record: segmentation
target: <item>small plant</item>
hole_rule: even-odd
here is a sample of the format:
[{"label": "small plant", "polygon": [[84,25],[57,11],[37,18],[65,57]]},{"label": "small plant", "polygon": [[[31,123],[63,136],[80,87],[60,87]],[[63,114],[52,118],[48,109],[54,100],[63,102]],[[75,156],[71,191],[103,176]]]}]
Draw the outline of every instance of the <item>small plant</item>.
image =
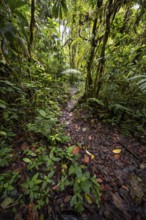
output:
[{"label": "small plant", "polygon": [[14,186],[17,181],[19,177],[19,173],[15,172],[11,172],[3,174],[0,177],[0,183],[1,181],[0,188],[1,199],[6,199],[9,195],[10,191],[14,190],[15,188]]},{"label": "small plant", "polygon": [[9,165],[12,160],[12,156],[11,152],[12,154],[12,149],[9,147],[2,147],[4,148],[0,148],[0,167],[4,167]]},{"label": "small plant", "polygon": [[[92,176],[86,169],[84,165],[80,164],[80,153],[73,153],[76,146],[71,146],[66,148],[62,149],[58,147],[52,147],[48,154],[46,150],[40,154],[35,151],[35,153],[29,150],[25,150],[25,153],[28,157],[22,160],[28,164],[27,168],[33,172],[34,168],[36,170],[42,170],[46,173],[37,173],[31,178],[27,176],[26,182],[21,184],[23,191],[25,195],[29,196],[30,202],[35,202],[37,205],[37,207],[41,207],[49,202],[49,197],[55,188],[58,190],[63,191],[67,188],[71,190],[73,195],[71,200],[70,205],[74,207],[78,212],[82,212],[84,209],[84,200],[90,204],[94,203],[99,206],[100,200],[100,187],[96,179],[96,176]],[[59,177],[56,180],[56,175]]]},{"label": "small plant", "polygon": [[28,129],[29,131],[33,131],[37,133],[39,133],[48,138],[49,140],[49,137],[54,129],[55,129],[57,122],[58,124],[58,120],[55,115],[55,118],[53,113],[48,113],[45,111],[41,109],[39,109],[38,112],[38,116],[35,118],[34,123],[29,123],[28,125]]},{"label": "small plant", "polygon": [[96,176],[91,177],[89,172],[85,172],[85,167],[76,163],[70,166],[68,171],[68,175],[71,177],[72,181],[73,190],[74,194],[72,198],[70,203],[78,212],[82,212],[84,210],[83,205],[83,201],[85,200],[90,204],[94,202],[95,203],[99,206],[100,200],[100,187],[98,183],[97,184]]},{"label": "small plant", "polygon": [[65,142],[69,141],[69,137],[62,134],[54,134],[56,135],[51,135],[49,136],[49,140],[50,140],[52,144],[63,143],[67,143]]},{"label": "small plant", "polygon": [[57,162],[58,161],[62,162],[61,170],[62,174],[59,181],[58,185],[61,191],[65,190],[66,186],[72,188],[74,194],[70,202],[70,205],[74,207],[78,212],[82,212],[84,209],[84,200],[85,200],[90,204],[94,203],[98,205],[99,207],[100,201],[100,187],[96,179],[96,176],[91,176],[91,175],[87,170],[86,172],[86,167],[78,162],[80,158],[80,157],[79,153],[75,154],[72,153],[75,146],[72,146],[68,148],[63,150],[58,148],[54,148],[51,150],[50,157],[53,160]]}]

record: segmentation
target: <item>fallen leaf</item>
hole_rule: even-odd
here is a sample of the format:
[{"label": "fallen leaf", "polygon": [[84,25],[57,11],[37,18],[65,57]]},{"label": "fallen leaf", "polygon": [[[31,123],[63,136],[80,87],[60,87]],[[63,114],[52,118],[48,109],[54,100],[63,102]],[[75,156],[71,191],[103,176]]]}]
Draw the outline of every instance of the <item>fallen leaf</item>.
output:
[{"label": "fallen leaf", "polygon": [[87,131],[87,128],[82,128],[83,133],[84,132]]},{"label": "fallen leaf", "polygon": [[104,191],[106,190],[106,186],[103,184],[101,184],[101,190]]},{"label": "fallen leaf", "polygon": [[89,157],[86,153],[84,156],[83,162],[85,163],[89,163],[90,158]]},{"label": "fallen leaf", "polygon": [[78,125],[76,123],[75,128],[76,129],[78,129]]},{"label": "fallen leaf", "polygon": [[64,202],[66,203],[70,202],[70,201],[72,197],[73,196],[69,195],[64,198]]},{"label": "fallen leaf", "polygon": [[122,184],[122,188],[126,190],[127,191],[129,191],[129,188],[127,186],[123,185]]},{"label": "fallen leaf", "polygon": [[122,153],[120,152],[123,150],[120,149],[113,149],[112,152],[116,154]]},{"label": "fallen leaf", "polygon": [[75,154],[77,154],[79,152],[80,148],[77,146],[73,149],[72,153]]},{"label": "fallen leaf", "polygon": [[87,150],[84,151],[92,158],[90,159],[94,159],[95,156],[92,154]]},{"label": "fallen leaf", "polygon": [[60,184],[59,183],[52,188],[52,189],[56,191],[59,191],[60,189]]},{"label": "fallen leaf", "polygon": [[90,135],[88,138],[89,142],[90,141],[92,140],[92,136]]},{"label": "fallen leaf", "polygon": [[29,149],[30,146],[25,142],[21,144],[21,147],[20,145],[21,150],[24,150]]},{"label": "fallen leaf", "polygon": [[117,161],[120,157],[120,154],[115,154],[114,157]]},{"label": "fallen leaf", "polygon": [[93,124],[95,123],[95,120],[93,119],[92,118],[90,122]]},{"label": "fallen leaf", "polygon": [[104,182],[103,181],[101,178],[97,178],[97,182],[100,183]]},{"label": "fallen leaf", "polygon": [[87,150],[84,151],[90,156],[92,156],[92,154]]}]

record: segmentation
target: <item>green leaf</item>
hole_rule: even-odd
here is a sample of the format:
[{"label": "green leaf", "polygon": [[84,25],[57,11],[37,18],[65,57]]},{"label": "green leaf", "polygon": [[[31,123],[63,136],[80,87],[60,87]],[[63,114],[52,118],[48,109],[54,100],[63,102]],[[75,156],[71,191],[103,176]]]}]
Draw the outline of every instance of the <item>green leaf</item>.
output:
[{"label": "green leaf", "polygon": [[42,180],[38,179],[37,179],[33,182],[36,184],[38,184],[42,182]]},{"label": "green leaf", "polygon": [[28,3],[26,1],[18,0],[12,0],[14,1],[10,0],[7,0],[7,3],[12,11],[16,10],[18,8],[22,7]]},{"label": "green leaf", "polygon": [[73,196],[70,202],[70,205],[73,206],[77,203],[77,198],[76,194],[74,195]]},{"label": "green leaf", "polygon": [[76,170],[76,174],[79,179],[82,175],[82,169],[79,167],[77,167]]},{"label": "green leaf", "polygon": [[6,197],[2,203],[1,202],[1,207],[4,209],[8,208],[10,204],[11,205],[14,201],[15,200],[9,197],[7,197],[7,199]]},{"label": "green leaf", "polygon": [[0,100],[0,108],[5,109],[6,109],[6,108],[8,104],[2,100]]},{"label": "green leaf", "polygon": [[93,204],[92,203],[91,197],[87,194],[85,194],[85,197],[89,204]]},{"label": "green leaf", "polygon": [[33,176],[32,180],[36,180],[38,177],[39,173],[37,173]]},{"label": "green leaf", "polygon": [[47,114],[46,113],[44,110],[38,110],[38,112],[39,112],[41,116],[45,118]]},{"label": "green leaf", "polygon": [[68,172],[70,176],[72,174],[75,173],[75,169],[73,165],[72,164],[69,168],[69,171]]},{"label": "green leaf", "polygon": [[0,131],[0,136],[7,136],[7,133],[4,131]]},{"label": "green leaf", "polygon": [[12,43],[14,41],[16,34],[16,29],[12,23],[8,22],[7,22],[4,27],[3,30],[5,36],[8,41]]},{"label": "green leaf", "polygon": [[31,160],[28,158],[23,158],[23,161],[27,163],[31,163]]},{"label": "green leaf", "polygon": [[90,194],[90,184],[87,180],[86,182],[81,182],[81,188],[85,193]]}]

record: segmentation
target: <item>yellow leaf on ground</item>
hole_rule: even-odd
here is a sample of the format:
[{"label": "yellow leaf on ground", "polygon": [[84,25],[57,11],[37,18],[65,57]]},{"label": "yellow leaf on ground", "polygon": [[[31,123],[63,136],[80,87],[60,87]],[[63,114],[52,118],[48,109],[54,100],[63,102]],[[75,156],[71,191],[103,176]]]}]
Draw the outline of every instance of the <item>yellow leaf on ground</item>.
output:
[{"label": "yellow leaf on ground", "polygon": [[120,152],[123,150],[120,149],[113,149],[112,152],[116,154],[122,153]]},{"label": "yellow leaf on ground", "polygon": [[84,151],[87,153],[90,157],[91,155],[91,159],[95,159],[93,158],[96,157],[87,150]]},{"label": "yellow leaf on ground", "polygon": [[90,156],[93,155],[87,150],[84,151]]}]

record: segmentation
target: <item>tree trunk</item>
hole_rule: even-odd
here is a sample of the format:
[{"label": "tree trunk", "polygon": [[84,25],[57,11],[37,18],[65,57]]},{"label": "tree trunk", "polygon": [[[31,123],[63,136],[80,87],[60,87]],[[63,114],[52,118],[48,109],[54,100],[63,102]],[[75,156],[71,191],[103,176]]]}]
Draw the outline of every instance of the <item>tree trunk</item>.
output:
[{"label": "tree trunk", "polygon": [[93,88],[92,92],[92,96],[94,97],[98,97],[101,87],[102,84],[101,79],[103,75],[104,71],[105,63],[105,56],[106,46],[110,32],[110,21],[113,10],[112,9],[112,0],[110,0],[108,6],[108,11],[107,11],[105,23],[106,23],[105,32],[103,39],[102,50],[101,48],[100,58],[97,68],[96,75]]},{"label": "tree trunk", "polygon": [[97,14],[98,10],[102,5],[102,0],[98,0],[97,2],[96,9],[96,16],[94,20],[92,32],[91,47],[89,57],[87,63],[87,74],[85,86],[85,97],[87,97],[87,98],[92,96],[93,83],[92,74],[91,69],[92,71],[92,65],[94,60],[95,54],[96,44],[97,44],[96,40],[96,36],[97,26],[98,18]]},{"label": "tree trunk", "polygon": [[[31,12],[30,27],[30,34],[28,47],[29,55],[28,62],[31,63],[32,59],[32,52],[31,54],[32,50],[32,46],[34,37],[34,33],[32,32],[34,32],[35,22],[35,0],[31,0]],[[28,70],[30,79],[31,79],[31,73],[30,69]]]}]

